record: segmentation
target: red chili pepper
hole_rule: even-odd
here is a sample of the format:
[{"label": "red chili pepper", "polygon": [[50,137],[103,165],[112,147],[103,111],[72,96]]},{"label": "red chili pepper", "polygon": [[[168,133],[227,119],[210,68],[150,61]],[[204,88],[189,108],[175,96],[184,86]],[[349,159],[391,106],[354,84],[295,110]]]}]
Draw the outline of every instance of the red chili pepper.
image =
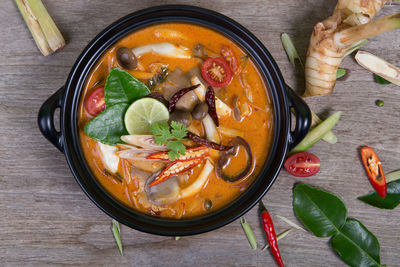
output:
[{"label": "red chili pepper", "polygon": [[387,187],[386,183],[385,176],[382,169],[382,165],[376,153],[372,148],[368,147],[361,147],[361,156],[363,164],[365,168],[370,181],[375,190],[381,198],[385,198],[387,194]]},{"label": "red chili pepper", "polygon": [[211,117],[218,128],[219,124],[219,121],[218,116],[216,110],[215,98],[215,94],[213,88],[210,86],[206,89],[205,100],[209,108],[209,110],[208,112]]},{"label": "red chili pepper", "polygon": [[[209,155],[209,148],[208,148],[204,146],[198,146],[200,147],[196,147],[188,148],[187,147],[186,152],[184,155],[180,155],[178,159],[176,160],[180,161],[192,159],[201,158],[205,157]],[[166,161],[170,161],[169,160],[168,152],[158,152],[145,157],[148,159],[158,159]]]},{"label": "red chili pepper", "polygon": [[192,140],[194,142],[200,145],[212,148],[213,149],[221,151],[225,151],[230,149],[234,146],[227,146],[219,144],[213,142],[203,138],[193,133],[189,132],[188,131],[187,138],[188,138]]},{"label": "red chili pepper", "polygon": [[176,104],[181,97],[190,91],[194,90],[195,89],[199,86],[199,84],[186,88],[184,88],[176,92],[171,98],[169,102],[169,104],[168,108],[170,113],[172,113],[175,109]]},{"label": "red chili pepper", "polygon": [[274,227],[273,222],[267,210],[261,200],[260,202],[262,219],[264,231],[265,231],[271,251],[276,261],[280,267],[284,266],[278,246],[277,241],[276,235]]},{"label": "red chili pepper", "polygon": [[191,169],[202,162],[203,158],[197,158],[195,159],[187,160],[183,161],[179,161],[177,160],[170,163],[149,185],[149,187],[151,187],[160,183],[164,181],[173,176]]}]

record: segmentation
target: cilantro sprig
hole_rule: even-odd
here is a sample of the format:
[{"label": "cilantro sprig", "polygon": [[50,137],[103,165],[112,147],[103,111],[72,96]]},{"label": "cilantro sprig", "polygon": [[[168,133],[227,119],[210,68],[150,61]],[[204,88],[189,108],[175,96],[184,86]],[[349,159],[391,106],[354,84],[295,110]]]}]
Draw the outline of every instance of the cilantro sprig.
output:
[{"label": "cilantro sprig", "polygon": [[185,138],[188,132],[187,127],[179,122],[172,121],[170,126],[168,123],[155,123],[150,126],[150,130],[154,137],[155,143],[159,145],[166,145],[168,150],[168,155],[171,161],[178,159],[180,155],[184,155],[186,152],[186,148],[181,141],[187,140]]}]

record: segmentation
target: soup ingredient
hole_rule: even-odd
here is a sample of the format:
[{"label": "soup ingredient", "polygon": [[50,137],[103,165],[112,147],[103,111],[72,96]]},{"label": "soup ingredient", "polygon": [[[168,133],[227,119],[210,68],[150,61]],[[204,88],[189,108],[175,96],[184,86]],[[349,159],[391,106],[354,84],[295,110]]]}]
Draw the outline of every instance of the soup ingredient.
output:
[{"label": "soup ingredient", "polygon": [[300,230],[305,231],[304,229],[292,221],[285,217],[279,215],[275,215],[279,218],[285,222],[289,225],[296,229]]},{"label": "soup ingredient", "polygon": [[240,220],[241,225],[251,246],[253,250],[256,250],[257,248],[257,242],[254,233],[251,228],[248,222],[245,218],[246,217],[241,217]]},{"label": "soup ingredient", "polygon": [[382,100],[376,100],[375,103],[378,107],[383,107],[384,105],[384,101]]},{"label": "soup ingredient", "polygon": [[381,198],[379,194],[375,191],[369,193],[365,195],[359,197],[357,198],[365,203],[378,208],[385,209],[393,209],[397,207],[400,203],[400,174],[398,170],[397,172],[393,172],[394,175],[393,178],[398,178],[389,182],[389,178],[392,173],[386,175],[387,181],[388,181],[387,186],[387,194],[385,198]]},{"label": "soup ingredient", "polygon": [[105,86],[105,96],[106,106],[109,107],[115,104],[120,103],[131,103],[151,93],[150,92],[146,85],[131,75],[127,72],[119,68],[112,68],[107,78]]},{"label": "soup ingredient", "polygon": [[167,107],[159,101],[152,98],[141,98],[130,105],[125,114],[124,120],[126,129],[130,135],[137,135],[146,134],[150,133],[150,126],[154,123],[163,123],[167,122],[170,116]]},{"label": "soup ingredient", "polygon": [[207,139],[218,144],[221,143],[221,140],[215,124],[210,115],[206,115],[202,121],[202,123],[204,127]]},{"label": "soup ingredient", "polygon": [[212,209],[213,205],[212,201],[209,199],[205,199],[204,204],[204,206],[203,204],[205,210],[207,210],[207,211]]},{"label": "soup ingredient", "polygon": [[284,266],[278,246],[277,241],[277,239],[273,222],[268,211],[262,202],[263,201],[260,201],[262,222],[263,224],[263,228],[267,237],[267,239],[271,249],[271,253],[272,253],[278,265],[278,266],[282,267]]},{"label": "soup ingredient", "polygon": [[147,81],[148,85],[151,90],[155,88],[157,85],[162,83],[166,81],[167,78],[169,73],[168,72],[168,68],[166,67],[162,67],[160,70],[160,72],[156,74],[151,78]]},{"label": "soup ingredient", "polygon": [[[337,138],[335,134],[331,131],[329,131],[329,132],[325,134],[322,138],[322,139],[330,144],[334,144],[337,143]],[[314,127],[322,122],[322,121],[311,109],[312,119],[312,123],[311,127],[314,128]]]},{"label": "soup ingredient", "polygon": [[[180,155],[178,159],[176,160],[186,160],[190,159],[203,158],[209,155],[209,150],[207,147],[203,146],[198,146],[200,147],[194,147],[186,149],[186,153],[184,155]],[[160,152],[149,155],[145,158],[150,159],[158,159],[166,161],[169,161],[168,153],[166,152]]]},{"label": "soup ingredient", "polygon": [[119,65],[124,68],[130,70],[134,69],[137,67],[138,61],[135,55],[132,51],[132,50],[126,47],[121,47],[117,49],[116,54],[116,58]]},{"label": "soup ingredient", "polygon": [[191,54],[189,49],[185,47],[181,46],[178,46],[167,42],[163,42],[161,43],[151,44],[134,48],[133,47],[132,52],[138,57],[139,57],[144,54],[152,52],[153,53],[168,57],[174,58],[187,59],[191,58]]},{"label": "soup ingredient", "polygon": [[116,146],[112,146],[104,144],[98,141],[98,144],[101,156],[102,161],[105,168],[109,171],[114,174],[118,171],[118,168],[120,161],[119,157],[114,153],[118,151],[118,150]]},{"label": "soup ingredient", "polygon": [[106,169],[104,169],[103,172],[107,175],[114,179],[118,182],[122,184],[123,183],[123,179],[124,179],[118,172],[116,173],[115,174],[110,172]]},{"label": "soup ingredient", "polygon": [[166,146],[164,145],[159,145],[157,144],[153,135],[123,135],[125,136],[121,136],[121,140],[129,144],[149,150],[154,151],[163,151],[167,150]]},{"label": "soup ingredient", "polygon": [[93,116],[95,116],[105,110],[106,106],[104,96],[104,87],[99,87],[92,92],[87,99],[85,104],[85,108],[88,113]]},{"label": "soup ingredient", "polygon": [[166,28],[161,28],[154,30],[154,34],[157,38],[174,39],[186,39],[186,36],[180,32],[178,31]]},{"label": "soup ingredient", "polygon": [[193,52],[195,56],[205,60],[210,57],[218,57],[219,55],[215,52],[211,50],[203,45],[199,43],[200,44],[196,44],[193,49]]},{"label": "soup ingredient", "polygon": [[206,91],[205,99],[208,106],[208,112],[217,127],[219,126],[219,122],[217,113],[216,112],[215,98],[215,94],[213,88],[210,86],[209,86]]},{"label": "soup ingredient", "polygon": [[[246,140],[238,136],[232,140],[233,149],[228,150],[220,154],[220,158],[217,163],[216,170],[217,175],[225,181],[230,182],[235,182],[247,176],[250,172],[253,166],[253,156],[249,145]],[[246,154],[246,165],[244,169],[239,173],[233,176],[230,176],[224,173],[224,169],[229,165],[232,157],[236,157],[240,146],[244,147]]]},{"label": "soup ingredient", "polygon": [[363,164],[365,168],[370,181],[373,187],[381,198],[385,198],[387,193],[387,187],[384,173],[383,172],[382,165],[375,151],[371,148],[366,146],[361,148],[361,157]]},{"label": "soup ingredient", "polygon": [[292,175],[298,177],[307,177],[315,175],[320,169],[320,161],[318,157],[311,153],[305,152],[301,152],[293,154],[287,158],[284,164],[285,169]]},{"label": "soup ingredient", "polygon": [[192,117],[197,120],[201,120],[200,121],[208,114],[208,111],[209,109],[207,104],[203,102],[200,102],[200,103],[196,105],[192,112]]},{"label": "soup ingredient", "polygon": [[99,141],[104,144],[115,145],[121,142],[120,137],[128,133],[125,128],[123,119],[125,112],[128,107],[128,103],[119,103],[107,108],[101,113],[88,122],[84,127],[84,132],[90,137],[95,140]]},{"label": "soup ingredient", "polygon": [[122,243],[120,235],[120,226],[119,222],[113,219],[112,221],[112,225],[111,229],[115,240],[119,249],[121,256],[123,256],[123,250]]},{"label": "soup ingredient", "polygon": [[169,121],[167,122],[171,123],[173,121],[181,123],[186,126],[189,126],[192,122],[192,116],[190,112],[188,111],[176,109],[170,115]]},{"label": "soup ingredient", "polygon": [[172,113],[175,109],[176,105],[180,98],[184,96],[187,93],[197,88],[200,85],[195,85],[190,87],[184,88],[175,93],[171,98],[169,102],[169,104],[168,111]]},{"label": "soup ingredient", "polygon": [[208,180],[209,175],[210,175],[214,168],[214,167],[210,160],[206,158],[205,163],[205,164],[202,170],[199,175],[193,183],[183,189],[182,189],[180,194],[181,198],[184,198],[192,196],[200,192],[204,187]]},{"label": "soup ingredient", "polygon": [[193,168],[201,163],[203,158],[194,158],[196,159],[182,160],[176,160],[172,162],[159,174],[156,177],[149,185],[149,187],[151,187],[160,183],[166,180],[172,176],[182,173],[189,170]]},{"label": "soup ingredient", "polygon": [[242,137],[244,136],[244,132],[236,129],[224,127],[220,126],[219,128],[218,126],[218,130],[220,134],[229,137],[234,137],[238,136]]},{"label": "soup ingredient", "polygon": [[181,143],[185,138],[187,134],[187,127],[179,122],[172,121],[169,126],[167,123],[155,123],[150,126],[150,130],[154,137],[155,142],[159,145],[166,145],[168,150],[168,155],[171,161],[178,159],[180,155],[184,155],[186,152],[186,147]]},{"label": "soup ingredient", "polygon": [[[283,238],[287,236],[293,229],[294,228],[290,228],[286,230],[276,236],[276,240],[278,241]],[[270,246],[271,245],[267,244],[261,249],[264,250],[270,247]]]},{"label": "soup ingredient", "polygon": [[225,151],[230,149],[233,147],[231,146],[227,146],[219,144],[213,142],[203,138],[191,132],[188,132],[187,135],[188,138],[194,142],[200,145],[204,146],[217,150],[221,151]]},{"label": "soup ingredient", "polygon": [[157,177],[158,173],[156,173],[146,180],[145,190],[148,198],[150,202],[156,205],[167,205],[175,202],[179,199],[180,189],[176,175],[167,180],[162,183],[158,184],[154,186],[150,186],[151,182]]},{"label": "soup ingredient", "polygon": [[[312,34],[306,60],[305,72],[306,84],[306,89],[305,96],[327,95],[332,93],[336,78],[336,72],[347,50],[355,43],[362,40],[400,27],[400,22],[399,13],[377,19],[372,21],[372,19],[382,7],[385,1],[381,0],[361,1],[357,1],[339,0],[333,15],[322,22],[317,23]],[[355,17],[360,18],[364,18],[361,20],[356,20]]]},{"label": "soup ingredient", "polygon": [[366,39],[359,41],[352,44],[348,49],[344,55],[344,57],[348,56],[349,55],[360,48],[360,47],[364,45],[367,41]]},{"label": "soup ingredient", "polygon": [[[363,51],[358,51],[355,57],[357,63],[366,69],[372,72],[390,82],[399,86],[400,86],[400,68],[399,68],[388,62],[370,53]],[[398,23],[400,28],[400,13],[398,13]]]},{"label": "soup ingredient", "polygon": [[339,79],[345,76],[347,71],[345,70],[347,69],[340,69],[340,67],[337,71],[336,79]]},{"label": "soup ingredient", "polygon": [[238,65],[237,58],[234,52],[229,46],[225,45],[224,44],[221,48],[221,55],[224,60],[228,63],[233,73],[236,73],[238,69]]},{"label": "soup ingredient", "polygon": [[303,152],[307,150],[320,140],[321,140],[323,136],[331,130],[336,124],[340,118],[341,114],[341,111],[338,111],[319,124],[319,125],[312,129],[306,136],[291,152],[292,154],[298,152]]},{"label": "soup ingredient", "polygon": [[375,74],[375,79],[377,83],[385,85],[390,84],[392,83],[388,81],[380,76]]},{"label": "soup ingredient", "polygon": [[201,73],[204,80],[212,86],[217,88],[221,88],[226,86],[232,81],[233,75],[232,77],[232,72],[227,62],[222,59],[217,57],[218,58],[209,58],[206,60],[204,62],[201,69]]},{"label": "soup ingredient", "polygon": [[309,231],[318,237],[332,237],[330,242],[332,247],[338,254],[342,260],[351,266],[376,266],[381,267],[380,260],[380,248],[379,243],[375,236],[370,232],[357,220],[347,218],[347,211],[345,206],[341,199],[330,193],[308,185],[302,184],[297,184],[294,189],[293,194],[293,207],[296,215]]},{"label": "soup ingredient", "polygon": [[285,51],[291,63],[295,66],[295,60],[297,59],[300,63],[302,69],[304,69],[304,67],[300,57],[296,49],[291,40],[290,36],[286,33],[282,33],[281,36],[281,41]]},{"label": "soup ingredient", "polygon": [[41,0],[14,0],[34,39],[36,44],[43,55],[47,56],[60,49],[65,46],[65,41],[62,35],[47,11]]}]

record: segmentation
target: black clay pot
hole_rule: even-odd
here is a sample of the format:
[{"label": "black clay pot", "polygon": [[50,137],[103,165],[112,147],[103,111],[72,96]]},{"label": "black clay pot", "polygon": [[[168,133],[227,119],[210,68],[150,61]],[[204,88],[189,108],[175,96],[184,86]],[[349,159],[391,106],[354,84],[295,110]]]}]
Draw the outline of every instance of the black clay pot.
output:
[{"label": "black clay pot", "polygon": [[[255,36],[238,23],[216,12],[192,6],[174,5],[150,8],[133,13],[115,22],[99,34],[84,50],[77,60],[70,73],[66,84],[46,101],[40,109],[38,120],[39,127],[44,136],[65,155],[71,171],[82,189],[93,202],[107,214],[124,224],[135,229],[153,234],[179,236],[196,234],[216,229],[233,221],[253,207],[267,192],[278,175],[288,151],[292,148],[305,136],[309,129],[311,121],[310,111],[306,104],[290,89],[286,86],[278,67],[269,52]],[[159,24],[165,22],[186,22],[198,24],[215,30],[227,36],[239,44],[254,61],[269,88],[274,110],[274,137],[272,146],[269,156],[256,180],[242,195],[227,206],[211,214],[197,218],[178,220],[157,218],[137,212],[121,204],[102,188],[89,169],[83,157],[78,138],[77,111],[82,89],[89,72],[96,61],[108,48],[121,38],[133,31],[149,25]],[[60,132],[56,131],[53,120],[54,113],[56,108],[61,108]],[[296,123],[295,130],[291,132],[291,109],[295,110]]]}]

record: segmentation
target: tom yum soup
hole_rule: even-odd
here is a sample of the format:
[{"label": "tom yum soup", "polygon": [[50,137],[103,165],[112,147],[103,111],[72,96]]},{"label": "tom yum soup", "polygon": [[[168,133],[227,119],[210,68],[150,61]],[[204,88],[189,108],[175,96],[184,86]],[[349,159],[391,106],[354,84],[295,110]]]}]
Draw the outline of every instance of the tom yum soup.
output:
[{"label": "tom yum soup", "polygon": [[132,33],[117,42],[98,60],[86,82],[80,101],[78,122],[81,146],[88,165],[99,182],[112,196],[133,209],[156,216],[172,218],[184,218],[203,215],[215,211],[232,201],[248,188],[261,169],[268,155],[272,140],[273,115],[266,87],[252,60],[232,41],[216,31],[198,25],[179,23],[171,23],[147,27]]}]

